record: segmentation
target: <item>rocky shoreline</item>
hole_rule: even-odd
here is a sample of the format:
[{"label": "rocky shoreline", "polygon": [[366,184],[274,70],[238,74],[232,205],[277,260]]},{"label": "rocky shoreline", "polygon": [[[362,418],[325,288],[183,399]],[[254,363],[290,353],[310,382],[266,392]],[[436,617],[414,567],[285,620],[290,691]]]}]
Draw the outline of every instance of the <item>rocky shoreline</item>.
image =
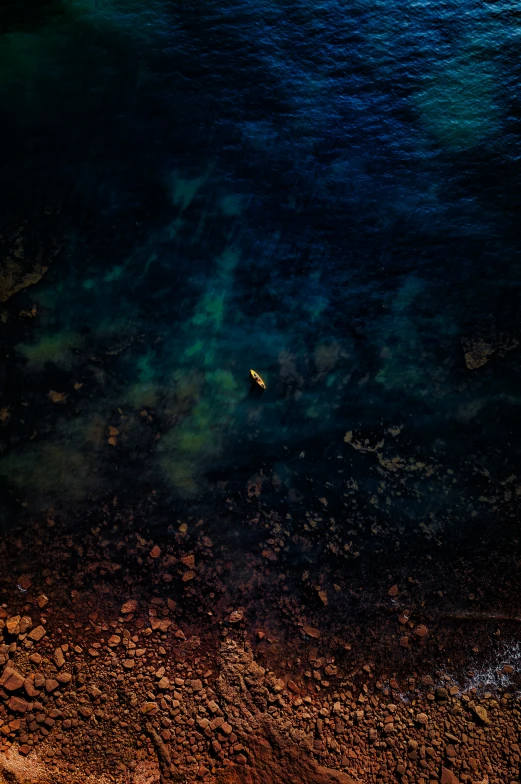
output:
[{"label": "rocky shoreline", "polygon": [[[10,530],[1,544],[3,604],[0,610],[0,781],[10,782],[115,782],[139,784],[204,782],[208,784],[314,782],[318,784],[425,784],[429,782],[509,784],[520,779],[518,652],[514,645],[519,622],[506,594],[485,612],[483,602],[473,611],[434,614],[434,607],[414,598],[417,580],[392,582],[386,574],[371,596],[373,615],[354,614],[351,626],[342,628],[341,601],[318,612],[310,600],[298,605],[273,577],[278,566],[265,557],[266,543],[247,555],[248,570],[224,548],[216,549],[202,523],[177,523],[168,540],[154,542],[152,532],[115,522],[74,529],[52,516],[45,521]],[[488,673],[468,670],[471,644]],[[513,645],[495,660],[493,653],[498,638]],[[456,569],[451,580],[454,591],[462,589]],[[352,574],[352,591],[359,590]]]},{"label": "rocky shoreline", "polygon": [[[316,645],[310,645],[306,665],[312,673],[278,675],[257,663],[250,645],[232,628],[212,655],[207,653],[198,636],[188,636],[161,612],[169,607],[156,602],[147,611],[159,611],[146,626],[134,600],[125,601],[116,620],[107,622],[92,611],[85,626],[62,619],[52,618],[63,626],[47,632],[52,613],[45,596],[39,594],[29,616],[11,616],[5,607],[1,611],[3,671],[0,680],[0,767],[7,781],[77,782],[89,781],[134,782],[263,782],[269,777],[273,782],[400,782],[406,784],[473,782],[508,783],[518,780],[520,758],[519,739],[520,713],[518,700],[508,688],[489,692],[475,688],[465,691],[449,676],[381,680],[368,662],[356,673],[341,672],[332,657],[323,656]],[[502,675],[514,676],[514,665],[503,665]]]}]

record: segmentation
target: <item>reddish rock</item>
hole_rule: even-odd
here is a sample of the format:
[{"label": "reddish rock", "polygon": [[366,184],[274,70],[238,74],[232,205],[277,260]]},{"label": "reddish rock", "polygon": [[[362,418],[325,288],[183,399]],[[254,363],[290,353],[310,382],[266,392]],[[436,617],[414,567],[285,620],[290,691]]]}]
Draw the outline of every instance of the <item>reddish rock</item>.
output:
[{"label": "reddish rock", "polygon": [[41,624],[30,631],[28,635],[29,639],[30,639],[36,642],[40,641],[44,637],[46,633],[45,629]]},{"label": "reddish rock", "polygon": [[135,600],[127,600],[122,606],[120,610],[120,613],[124,615],[134,613],[137,607],[137,601]]},{"label": "reddish rock", "polygon": [[15,712],[25,713],[29,707],[29,703],[25,700],[19,697],[13,695],[10,699],[9,704],[9,709]]},{"label": "reddish rock", "polygon": [[19,615],[9,617],[6,622],[6,626],[7,632],[11,635],[18,635],[20,631],[20,621],[21,619]]},{"label": "reddish rock", "polygon": [[26,744],[22,744],[19,748],[18,750],[19,752],[22,756],[26,756],[30,753],[31,747]]},{"label": "reddish rock", "polygon": [[161,553],[161,550],[158,545],[154,545],[151,551],[150,552],[150,557],[155,559],[160,557]]},{"label": "reddish rock", "polygon": [[51,693],[56,690],[59,686],[59,682],[57,680],[53,679],[46,679],[45,682],[45,689],[47,693]]},{"label": "reddish rock", "polygon": [[440,784],[460,784],[459,779],[448,769],[442,765],[441,771],[441,775]]},{"label": "reddish rock", "polygon": [[307,625],[303,627],[303,629],[304,633],[310,637],[314,638],[318,638],[321,636],[321,632],[317,629],[311,626]]},{"label": "reddish rock", "polygon": [[24,683],[24,677],[19,672],[7,666],[4,670],[0,679],[0,686],[9,691],[14,691],[22,687]]},{"label": "reddish rock", "polygon": [[27,575],[21,575],[18,580],[17,583],[20,588],[24,591],[26,591],[31,587],[32,583],[31,578]]},{"label": "reddish rock", "polygon": [[24,681],[24,689],[28,697],[33,698],[37,697],[41,692],[35,688],[34,682],[34,678],[26,678]]}]

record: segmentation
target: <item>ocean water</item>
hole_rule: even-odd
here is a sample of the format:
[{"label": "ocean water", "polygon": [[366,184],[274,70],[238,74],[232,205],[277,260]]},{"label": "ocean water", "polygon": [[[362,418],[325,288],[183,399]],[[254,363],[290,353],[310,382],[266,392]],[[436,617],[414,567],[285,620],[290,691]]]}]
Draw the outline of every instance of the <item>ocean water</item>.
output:
[{"label": "ocean water", "polygon": [[[291,531],[336,530],[350,558],[364,537],[379,549],[410,534],[428,547],[448,541],[472,542],[478,531],[511,532],[517,521],[521,420],[519,317],[521,263],[519,254],[521,77],[519,7],[506,0],[495,2],[253,2],[229,0],[184,3],[161,0],[59,0],[40,3],[4,3],[0,11],[1,190],[2,298],[0,472],[4,526],[21,516],[88,508],[116,495],[122,504],[156,494],[155,524],[202,514],[237,534],[237,520],[258,507],[287,519]],[[247,379],[252,367],[266,380],[267,392],[258,395]]]}]

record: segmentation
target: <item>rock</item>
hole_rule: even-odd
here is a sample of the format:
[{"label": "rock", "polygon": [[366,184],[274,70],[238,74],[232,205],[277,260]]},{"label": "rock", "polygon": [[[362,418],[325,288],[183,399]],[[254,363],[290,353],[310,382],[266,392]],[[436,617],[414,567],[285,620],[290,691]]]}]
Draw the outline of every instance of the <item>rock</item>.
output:
[{"label": "rock", "polygon": [[6,629],[10,635],[18,635],[20,632],[20,621],[21,619],[19,615],[17,615],[10,618],[6,621]]},{"label": "rock", "polygon": [[388,591],[388,595],[391,597],[395,597],[397,596],[399,592],[399,588],[397,584],[394,584],[394,585],[390,587]]},{"label": "rock", "polygon": [[36,601],[39,608],[42,609],[48,604],[48,598],[45,594],[41,594],[37,597]]},{"label": "rock", "polygon": [[32,583],[31,578],[27,575],[21,575],[18,580],[17,584],[21,589],[22,591],[26,591],[31,587]]},{"label": "rock", "polygon": [[41,692],[35,688],[34,681],[32,678],[26,678],[23,685],[26,693],[28,697],[33,698],[37,697]]},{"label": "rock", "polygon": [[303,630],[306,635],[313,638],[318,638],[321,636],[321,632],[317,629],[311,626],[307,625],[303,626]]},{"label": "rock", "polygon": [[19,748],[18,750],[19,752],[22,756],[26,756],[30,753],[31,747],[26,744],[22,744]]},{"label": "rock", "polygon": [[25,633],[32,627],[32,619],[28,616],[23,616],[20,620],[20,634],[24,634]]},{"label": "rock", "polygon": [[236,623],[240,622],[243,618],[244,614],[242,610],[236,610],[231,613],[228,619],[230,623]]},{"label": "rock", "polygon": [[109,647],[117,647],[117,645],[119,645],[121,641],[121,637],[118,635],[113,634],[108,640],[108,643]]},{"label": "rock", "polygon": [[440,784],[460,784],[459,780],[450,770],[443,766],[442,765],[441,772]]},{"label": "rock", "polygon": [[428,634],[428,628],[423,624],[419,624],[414,630],[414,634],[419,637],[422,638],[426,637]]},{"label": "rock", "polygon": [[29,703],[25,700],[19,697],[13,695],[10,699],[9,704],[9,708],[14,712],[25,713],[29,707]]},{"label": "rock", "polygon": [[169,679],[165,677],[163,677],[159,680],[158,684],[158,688],[163,691],[167,690],[169,688],[170,684]]},{"label": "rock", "polygon": [[416,716],[416,720],[419,724],[423,725],[427,725],[429,721],[428,716],[424,713],[420,713]]},{"label": "rock", "polygon": [[59,682],[57,680],[53,679],[46,679],[45,682],[45,689],[47,693],[51,693],[56,690],[59,686]]},{"label": "rock", "polygon": [[124,615],[134,613],[137,607],[137,601],[135,600],[129,600],[123,604],[120,610],[120,613]]},{"label": "rock", "polygon": [[53,659],[57,667],[60,669],[64,666],[65,662],[65,660],[63,652],[61,647],[59,647],[55,650]]},{"label": "rock", "polygon": [[161,554],[161,550],[158,545],[154,545],[152,549],[149,554],[151,558],[155,559],[159,558]]},{"label": "rock", "polygon": [[125,669],[129,670],[133,669],[135,664],[135,660],[133,659],[127,659],[123,660],[122,665]]},{"label": "rock", "polygon": [[152,702],[145,702],[141,707],[141,713],[148,715],[154,715],[158,712],[159,708],[156,702],[150,701]]},{"label": "rock", "polygon": [[39,641],[44,637],[46,633],[45,628],[41,625],[39,625],[33,629],[29,632],[28,637],[35,642]]},{"label": "rock", "polygon": [[7,666],[4,670],[0,679],[0,686],[9,691],[14,691],[22,687],[24,683],[24,677],[17,671]]},{"label": "rock", "polygon": [[484,707],[480,705],[476,705],[474,708],[474,712],[476,716],[480,719],[480,721],[488,725],[489,721],[487,710]]},{"label": "rock", "polygon": [[61,684],[68,684],[72,680],[72,676],[71,673],[67,672],[61,672],[56,676],[56,680]]},{"label": "rock", "polygon": [[34,664],[37,665],[41,664],[42,660],[42,656],[38,653],[34,653],[29,656],[29,660]]},{"label": "rock", "polygon": [[91,717],[92,713],[92,709],[86,706],[79,706],[78,711],[83,718],[87,719]]}]

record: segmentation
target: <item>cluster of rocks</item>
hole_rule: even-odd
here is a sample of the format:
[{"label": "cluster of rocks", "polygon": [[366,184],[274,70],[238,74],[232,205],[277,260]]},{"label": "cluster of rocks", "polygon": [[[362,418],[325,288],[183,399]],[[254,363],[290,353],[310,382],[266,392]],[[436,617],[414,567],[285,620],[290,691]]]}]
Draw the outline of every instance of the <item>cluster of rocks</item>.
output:
[{"label": "cluster of rocks", "polygon": [[[24,607],[26,614],[11,614],[5,604],[0,610],[0,755],[20,755],[44,762],[49,781],[80,782],[92,773],[114,782],[141,782],[146,770],[152,781],[262,782],[268,767],[272,781],[351,782],[415,784],[481,782],[508,784],[518,780],[520,768],[519,732],[521,717],[518,702],[510,693],[463,691],[446,675],[412,677],[405,681],[375,672],[371,662],[348,674],[326,650],[320,650],[313,627],[309,627],[307,659],[283,661],[278,674],[259,665],[248,642],[235,630],[244,618],[240,609],[230,614],[230,625],[214,653],[170,618],[174,603],[157,598],[141,608],[135,598],[123,602],[115,618],[101,618],[98,612],[53,613],[42,593]],[[514,670],[507,665],[505,676]]]}]

